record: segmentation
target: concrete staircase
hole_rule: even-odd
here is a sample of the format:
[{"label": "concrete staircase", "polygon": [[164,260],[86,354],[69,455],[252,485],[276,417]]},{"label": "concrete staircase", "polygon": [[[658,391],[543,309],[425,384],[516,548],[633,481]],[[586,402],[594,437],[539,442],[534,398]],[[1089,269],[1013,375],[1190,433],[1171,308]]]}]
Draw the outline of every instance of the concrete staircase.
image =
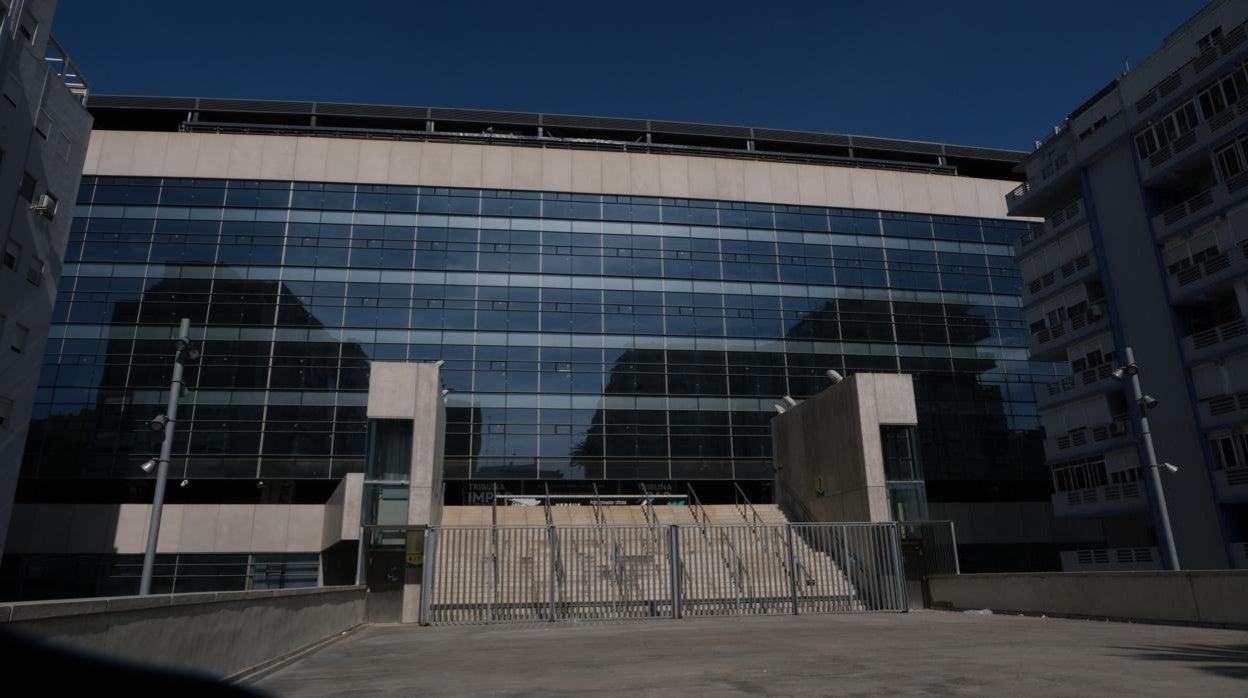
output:
[{"label": "concrete staircase", "polygon": [[[645,507],[638,505],[600,506],[605,525],[598,525],[592,505],[551,507],[552,529],[547,527],[545,506],[466,507],[445,506],[434,567],[433,622],[483,622],[561,618],[636,618],[672,614],[671,526],[678,527],[682,612],[686,615],[791,613],[794,590],[790,580],[787,520],[775,505],[755,505],[760,526],[737,505],[703,505],[708,525],[700,525],[691,506],[654,505],[652,526]],[[796,594],[804,612],[861,609],[855,589],[832,556],[811,545],[802,534],[791,535],[794,556],[798,559]],[[555,603],[551,609],[552,569]],[[496,515],[498,527],[489,526]]]}]

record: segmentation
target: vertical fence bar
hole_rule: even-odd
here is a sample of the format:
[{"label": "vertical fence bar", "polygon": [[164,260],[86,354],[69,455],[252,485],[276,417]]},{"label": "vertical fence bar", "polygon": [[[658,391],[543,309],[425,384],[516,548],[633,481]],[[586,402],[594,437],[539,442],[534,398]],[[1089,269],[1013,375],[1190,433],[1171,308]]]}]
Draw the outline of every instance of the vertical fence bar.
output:
[{"label": "vertical fence bar", "polygon": [[791,524],[786,527],[787,549],[789,564],[789,586],[793,615],[799,615],[797,576],[796,552],[793,543],[793,528]]},{"label": "vertical fence bar", "polygon": [[892,528],[891,543],[893,550],[893,572],[895,580],[895,588],[897,596],[897,602],[895,610],[902,611],[908,611],[908,591],[905,584],[904,565],[901,556],[901,537],[899,524],[893,523]]},{"label": "vertical fence bar", "polygon": [[430,609],[432,597],[436,550],[436,542],[439,529],[431,528],[426,531],[424,546],[424,558],[422,572],[422,587],[419,624],[426,626],[430,624]]},{"label": "vertical fence bar", "polygon": [[670,526],[669,552],[668,556],[672,583],[671,588],[672,617],[679,620],[682,616],[682,580],[680,554],[680,530],[678,525]]}]

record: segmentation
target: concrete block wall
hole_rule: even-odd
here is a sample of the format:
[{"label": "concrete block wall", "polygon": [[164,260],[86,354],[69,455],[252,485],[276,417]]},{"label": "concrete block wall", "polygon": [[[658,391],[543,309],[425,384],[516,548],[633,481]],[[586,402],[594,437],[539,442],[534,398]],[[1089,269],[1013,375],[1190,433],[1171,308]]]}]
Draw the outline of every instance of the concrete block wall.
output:
[{"label": "concrete block wall", "polygon": [[[774,418],[772,428],[777,487],[782,505],[787,506],[790,495],[819,521],[891,521],[888,506],[880,424],[917,425],[917,414],[911,377],[907,375],[858,373],[850,376],[840,384],[833,385]],[[785,511],[790,518],[802,519],[802,511]]]},{"label": "concrete block wall", "polygon": [[976,574],[933,577],[929,580],[932,606],[956,610],[989,608],[994,611],[1150,622],[1224,626],[1248,628],[1248,571],[1202,571]]},{"label": "concrete block wall", "polygon": [[0,604],[0,621],[4,628],[27,633],[52,643],[118,659],[162,667],[198,671],[222,677],[237,675],[352,628],[364,622],[366,588],[358,586],[141,596]]}]

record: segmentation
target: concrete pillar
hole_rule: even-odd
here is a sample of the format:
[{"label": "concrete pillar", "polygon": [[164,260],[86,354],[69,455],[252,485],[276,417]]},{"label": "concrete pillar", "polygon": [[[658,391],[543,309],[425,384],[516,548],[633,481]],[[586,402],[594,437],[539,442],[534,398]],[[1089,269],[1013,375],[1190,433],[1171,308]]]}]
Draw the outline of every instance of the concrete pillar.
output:
[{"label": "concrete pillar", "polygon": [[440,379],[440,365],[431,363],[371,362],[367,416],[371,419],[406,419],[412,421],[412,436],[407,523],[412,529],[408,536],[407,556],[402,597],[401,621],[416,623],[419,619],[425,527],[440,524],[445,423],[445,408]]},{"label": "concrete pillar", "polygon": [[880,374],[858,373],[787,410],[772,420],[772,433],[777,499],[791,519],[799,520],[808,515],[819,521],[890,521],[880,425],[917,425],[917,413],[911,376],[903,374]]}]

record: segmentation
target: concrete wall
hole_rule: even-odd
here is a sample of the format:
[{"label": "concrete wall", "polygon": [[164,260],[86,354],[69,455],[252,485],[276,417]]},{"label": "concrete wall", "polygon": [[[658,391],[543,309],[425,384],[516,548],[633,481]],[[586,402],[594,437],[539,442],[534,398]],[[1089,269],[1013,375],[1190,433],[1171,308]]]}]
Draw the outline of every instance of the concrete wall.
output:
[{"label": "concrete wall", "polygon": [[[1180,565],[1188,569],[1226,568],[1228,559],[1210,467],[1206,459],[1203,434],[1197,421],[1196,398],[1185,368],[1180,344],[1182,332],[1169,308],[1164,272],[1159,268],[1155,244],[1149,238],[1150,224],[1131,147],[1122,147],[1087,166],[1088,186],[1094,200],[1093,233],[1099,244],[1098,263],[1109,303],[1109,315],[1117,330],[1115,343],[1120,350],[1132,346],[1144,391],[1160,402],[1148,415],[1159,461],[1178,464],[1178,473],[1161,473]],[[1148,462],[1141,449],[1137,450],[1142,466]],[[1128,399],[1128,407],[1136,413],[1139,409]]]},{"label": "concrete wall", "polygon": [[[0,189],[0,249],[11,241],[22,247],[15,269],[0,266],[0,387],[0,398],[13,401],[11,415],[0,428],[0,554],[3,554],[9,518],[59,281],[92,121],[79,100],[49,68],[45,55],[57,3],[53,0],[27,0],[23,3],[7,3],[9,15],[0,34],[0,89],[5,99],[0,101]],[[48,192],[59,200],[52,220],[30,210],[30,202],[17,194],[26,172],[36,179],[35,197]],[[15,32],[21,13],[28,13],[39,22],[31,42]],[[30,331],[25,347],[20,353],[12,350],[18,323]],[[39,283],[34,285],[27,279],[32,270]],[[36,258],[45,265],[41,273]]]},{"label": "concrete wall", "polygon": [[989,608],[994,611],[1142,621],[1239,626],[1248,627],[1248,571],[1134,572],[979,574],[934,577],[930,579],[932,605],[956,610]]},{"label": "concrete wall", "polygon": [[567,150],[459,143],[432,143],[267,135],[106,131],[93,131],[84,172],[93,175],[220,178],[485,188],[710,199],[872,209],[994,218],[1005,218],[1004,196],[1017,183],[954,176],[830,166],[764,162],[694,156]]},{"label": "concrete wall", "polygon": [[[348,474],[326,504],[165,504],[157,550],[162,553],[275,553],[320,552],[343,540],[358,540],[363,474]],[[150,504],[75,504],[16,504],[8,549],[10,553],[43,554],[93,553],[141,554],[145,550]]]},{"label": "concrete wall", "polygon": [[[794,498],[819,521],[891,521],[888,505],[880,430],[881,424],[916,425],[917,417],[912,381],[910,375],[857,373],[787,410],[772,420],[772,435],[778,499],[791,518],[802,518],[801,512],[793,509],[789,497]],[[821,477],[824,490],[820,494],[817,483]]]},{"label": "concrete wall", "polygon": [[122,597],[0,604],[0,621],[6,628],[27,632],[55,644],[142,663],[204,672],[220,676],[232,676],[354,627],[363,622],[366,592],[362,586]]},{"label": "concrete wall", "polygon": [[[413,432],[409,484],[407,525],[417,527],[439,524],[441,518],[442,500],[443,455],[445,432],[445,407],[440,378],[440,365],[435,363],[371,362],[367,416],[371,419],[411,419]],[[400,621],[417,623],[419,615],[422,564],[406,564]],[[408,533],[407,546],[408,560],[415,554],[422,554],[424,547],[424,530],[413,530]]]}]

